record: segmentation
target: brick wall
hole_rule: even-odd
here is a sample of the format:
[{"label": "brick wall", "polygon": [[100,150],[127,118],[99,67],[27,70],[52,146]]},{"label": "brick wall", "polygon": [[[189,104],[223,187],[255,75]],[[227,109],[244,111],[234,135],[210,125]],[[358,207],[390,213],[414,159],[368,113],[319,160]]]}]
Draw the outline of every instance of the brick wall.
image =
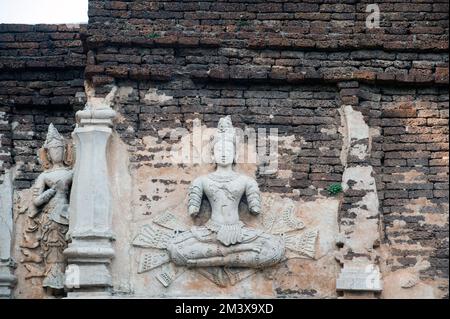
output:
[{"label": "brick wall", "polygon": [[[131,161],[133,165],[154,165],[148,163],[139,155],[133,155],[133,152],[145,150],[143,139],[146,135],[156,137],[160,143],[168,140],[168,136],[160,134],[165,129],[185,128],[192,130],[193,120],[198,119],[208,127],[215,127],[220,117],[230,115],[235,126],[243,129],[250,127],[256,131],[260,128],[266,129],[268,134],[270,129],[277,129],[280,137],[294,137],[295,143],[279,143],[279,169],[292,171],[289,177],[281,178],[276,174],[257,176],[263,190],[290,194],[296,188],[302,197],[315,195],[330,184],[341,180],[342,166],[339,156],[343,140],[338,132],[340,124],[340,118],[338,110],[339,96],[337,87],[324,85],[286,85],[214,83],[194,82],[187,77],[168,82],[126,81],[117,81],[117,86],[134,88],[126,102],[118,103],[121,116],[117,129],[123,140],[132,146]],[[150,90],[156,90],[156,95],[165,96],[165,102],[159,99],[149,100],[146,96]],[[295,150],[298,146],[301,150],[302,157]],[[166,166],[177,166],[169,161]]]},{"label": "brick wall", "polygon": [[84,27],[61,25],[22,25],[0,24],[0,139],[0,172],[14,164],[20,164],[15,181],[17,188],[28,188],[40,171],[40,166],[37,162],[36,155],[37,150],[43,143],[49,123],[53,122],[63,135],[69,136],[74,127],[74,111],[83,105],[85,99],[84,94],[84,70],[86,58],[80,35]]},{"label": "brick wall", "polygon": [[[448,5],[445,1],[387,1],[379,3],[381,18],[380,29],[369,29],[365,27],[367,1],[150,1],[90,1],[90,21],[86,35],[88,54],[86,75],[101,94],[103,85],[117,84],[130,86],[137,90],[135,101],[124,106],[125,119],[120,125],[120,134],[138,149],[143,135],[153,134],[162,127],[189,126],[189,119],[200,118],[209,126],[215,126],[220,115],[231,114],[237,126],[278,126],[283,134],[292,134],[306,142],[300,153],[281,159],[281,169],[293,171],[292,177],[286,180],[275,175],[257,178],[263,190],[289,194],[296,188],[302,198],[312,198],[332,183],[340,181],[343,168],[339,159],[342,137],[337,129],[341,123],[338,109],[342,103],[353,105],[354,109],[362,112],[373,133],[371,164],[375,169],[382,216],[383,244],[391,246],[386,268],[391,271],[414,266],[420,259],[430,262],[430,268],[421,271],[421,278],[434,279],[448,278],[448,139],[448,96],[446,89],[448,78]],[[348,224],[357,216],[349,212],[364,194],[350,191],[344,195],[340,218]],[[143,99],[149,87],[174,99],[148,106]]]},{"label": "brick wall", "polygon": [[422,278],[448,278],[448,188],[449,136],[448,127],[449,97],[447,88],[425,87],[407,87],[395,88],[383,86],[375,88],[364,88],[370,101],[362,101],[360,106],[366,106],[373,114],[370,118],[371,127],[379,130],[381,134],[374,138],[372,161],[377,173],[380,204],[383,216],[384,239],[391,249],[392,259],[388,261],[392,270],[413,266],[421,259],[429,262],[431,267],[421,272]]},{"label": "brick wall", "polygon": [[[183,126],[190,129],[193,117],[210,127],[216,126],[219,116],[230,114],[238,127],[277,127],[284,136],[294,135],[302,144],[300,155],[286,149],[279,168],[292,172],[291,177],[257,176],[263,190],[285,194],[298,190],[297,195],[307,200],[325,194],[324,187],[341,180],[343,168],[339,158],[343,139],[338,129],[341,123],[338,108],[347,103],[363,114],[373,133],[370,163],[375,170],[382,217],[383,243],[390,247],[387,262],[390,271],[411,267],[421,259],[430,262],[430,267],[420,272],[421,277],[431,280],[448,280],[448,111],[448,1],[405,0],[378,2],[381,14],[380,29],[369,29],[365,27],[367,1],[180,1],[90,1],[89,6],[89,24],[80,30],[68,29],[64,26],[0,26],[0,97],[3,120],[0,124],[2,147],[14,151],[9,161],[34,161],[35,148],[40,145],[51,115],[66,134],[73,128],[73,113],[79,101],[74,95],[82,89],[83,76],[92,83],[100,96],[109,92],[111,85],[132,88],[129,95],[116,103],[121,118],[116,129],[129,147],[132,165],[141,165],[145,160],[132,152],[143,148],[143,137],[149,135],[162,139],[157,132],[162,128]],[[360,194],[349,192],[343,196],[341,215],[349,223],[354,216],[348,212]],[[19,187],[27,187],[35,175],[21,175]],[[154,100],[145,97],[150,92],[157,95]],[[448,292],[448,284],[440,289]]]},{"label": "brick wall", "polygon": [[[405,82],[441,83],[449,81],[445,63],[426,55],[416,55],[420,52],[444,52],[448,47],[448,4],[444,1],[404,1],[380,3],[381,20],[379,29],[369,29],[365,27],[367,1],[256,1],[170,1],[89,1],[90,19],[87,42],[89,49],[102,48],[112,45],[123,47],[215,47],[240,48],[238,59],[229,60],[208,58],[207,67],[197,68],[198,59],[187,61],[187,65],[192,64],[192,76],[213,79],[243,79],[250,78],[299,81],[304,79],[345,80],[351,79]],[[154,73],[156,77],[161,72],[154,66],[142,70],[142,66],[156,63],[131,51],[122,53],[120,58],[110,62],[111,56],[103,55],[87,64],[100,65],[89,69],[90,73],[107,74],[117,77],[136,76],[142,78]],[[298,50],[289,56],[266,56],[262,51],[267,49]],[[170,61],[157,61],[156,64],[172,69],[165,64],[173,66]],[[136,71],[126,68],[124,64],[141,69]],[[163,76],[168,77],[173,73],[166,69]],[[251,56],[247,58],[245,50],[251,50]],[[234,53],[222,52],[219,56],[229,55]],[[406,51],[417,54],[399,54]],[[330,51],[339,52],[334,54],[326,53]],[[317,50],[321,52],[302,53]]]}]

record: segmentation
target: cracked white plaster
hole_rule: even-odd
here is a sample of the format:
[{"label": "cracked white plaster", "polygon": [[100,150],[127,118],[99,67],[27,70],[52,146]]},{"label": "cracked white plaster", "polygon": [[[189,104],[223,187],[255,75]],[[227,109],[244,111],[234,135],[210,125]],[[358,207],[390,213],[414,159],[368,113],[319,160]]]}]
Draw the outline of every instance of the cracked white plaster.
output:
[{"label": "cracked white plaster", "polygon": [[347,125],[347,130],[348,134],[347,138],[351,141],[353,140],[368,139],[370,135],[369,134],[369,128],[365,121],[363,116],[361,112],[353,110],[352,105],[344,105],[342,108],[343,115],[344,114]]},{"label": "cracked white plaster", "polygon": [[128,101],[128,100],[134,91],[133,87],[129,86],[122,86],[118,88],[117,94],[117,98],[119,102],[124,102]]},{"label": "cracked white plaster", "polygon": [[[423,261],[420,256],[414,266],[394,271],[387,274],[384,280],[385,288],[381,296],[384,299],[441,299],[445,297],[443,291],[438,288],[440,286],[429,279],[420,279],[420,272],[429,268],[431,264],[427,261]],[[441,284],[444,284],[443,280]]]},{"label": "cracked white plaster", "polygon": [[6,112],[0,111],[0,124],[8,124],[8,121],[6,119]]},{"label": "cracked white plaster", "polygon": [[[341,126],[339,130],[343,137],[343,145],[340,157],[342,164],[345,166],[347,162],[348,155],[355,156],[361,160],[370,155],[370,146],[371,136],[369,126],[365,123],[364,118],[361,112],[353,110],[352,105],[343,105],[339,110],[341,121]],[[369,146],[367,146],[367,142],[363,142],[360,144],[354,142],[361,140],[367,140],[369,141]]]},{"label": "cracked white plaster", "polygon": [[150,88],[147,92],[144,97],[144,102],[149,103],[160,103],[168,101],[173,99],[173,97],[171,96],[166,95],[165,93],[159,94],[158,95],[158,90],[155,88]]},{"label": "cracked white plaster", "polygon": [[[302,147],[305,143],[305,141],[303,137],[298,138],[294,135],[290,135],[288,136],[279,136],[277,137],[277,141],[273,141],[279,143],[279,149],[286,150],[290,150],[295,154],[300,154]],[[279,154],[282,155],[286,155],[284,154]]]},{"label": "cracked white plaster", "polygon": [[402,177],[401,183],[425,183],[426,181],[426,175],[422,172],[412,169],[412,170],[405,172],[398,173],[396,172],[392,173],[392,175]]},{"label": "cracked white plaster", "polygon": [[348,137],[348,129],[345,114],[342,107],[337,111],[339,112],[341,124],[338,130],[342,137],[342,148],[340,154],[340,160],[344,168],[347,164],[347,159],[350,145]]},{"label": "cracked white plaster", "polygon": [[291,170],[278,170],[277,173],[277,177],[280,178],[288,179],[292,177],[292,173],[293,174]]},{"label": "cracked white plaster", "polygon": [[368,153],[368,149],[366,144],[355,144],[350,150],[350,155],[354,156],[361,160],[362,160],[366,157]]},{"label": "cracked white plaster", "polygon": [[378,197],[375,192],[368,192],[358,203],[358,207],[349,210],[350,212],[354,212],[358,215],[364,214],[366,218],[372,217],[376,217],[377,216],[379,212],[379,208]]},{"label": "cracked white plaster", "polygon": [[376,185],[375,180],[373,176],[373,170],[372,166],[356,166],[352,167],[346,167],[343,174],[343,187],[346,192],[349,188],[349,182],[355,182],[351,189],[358,190],[365,190],[376,191]]},{"label": "cracked white plaster", "polygon": [[15,121],[14,121],[12,122],[11,123],[11,129],[14,130],[18,127],[16,126],[19,126],[19,122]]},{"label": "cracked white plaster", "polygon": [[331,128],[322,128],[321,127],[320,132],[328,135],[332,135],[337,134],[337,129],[333,127]]}]

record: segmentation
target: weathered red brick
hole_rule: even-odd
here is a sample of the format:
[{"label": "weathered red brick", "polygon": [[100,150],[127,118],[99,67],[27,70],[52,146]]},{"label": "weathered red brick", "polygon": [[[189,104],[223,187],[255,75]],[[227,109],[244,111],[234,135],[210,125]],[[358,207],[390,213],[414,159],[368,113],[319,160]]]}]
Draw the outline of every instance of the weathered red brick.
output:
[{"label": "weathered red brick", "polygon": [[449,68],[437,67],[435,71],[435,82],[438,83],[448,84],[449,82]]}]

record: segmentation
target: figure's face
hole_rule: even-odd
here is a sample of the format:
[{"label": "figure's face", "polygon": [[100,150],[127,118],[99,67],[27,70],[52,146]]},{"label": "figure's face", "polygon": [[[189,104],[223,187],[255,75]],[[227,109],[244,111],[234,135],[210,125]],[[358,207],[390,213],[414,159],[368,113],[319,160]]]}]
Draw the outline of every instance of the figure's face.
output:
[{"label": "figure's face", "polygon": [[48,148],[48,155],[51,162],[55,164],[55,163],[59,163],[63,162],[64,158],[64,147],[52,147]]},{"label": "figure's face", "polygon": [[220,141],[214,144],[214,159],[217,165],[223,166],[227,166],[233,163],[235,154],[235,150],[234,145],[232,142],[228,141]]}]

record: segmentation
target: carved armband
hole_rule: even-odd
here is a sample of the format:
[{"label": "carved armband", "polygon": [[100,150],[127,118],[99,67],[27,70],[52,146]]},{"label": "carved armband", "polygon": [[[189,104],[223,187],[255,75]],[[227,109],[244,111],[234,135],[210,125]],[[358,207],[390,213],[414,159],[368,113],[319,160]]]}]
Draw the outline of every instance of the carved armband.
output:
[{"label": "carved armband", "polygon": [[201,183],[197,180],[195,180],[189,188],[188,193],[188,206],[190,213],[194,208],[194,212],[198,212],[200,209],[201,203],[202,201],[203,191]]},{"label": "carved armband", "polygon": [[261,198],[259,188],[256,182],[257,181],[252,181],[247,184],[246,190],[246,194],[247,200],[249,207],[251,213],[255,214],[259,214],[261,210]]}]

